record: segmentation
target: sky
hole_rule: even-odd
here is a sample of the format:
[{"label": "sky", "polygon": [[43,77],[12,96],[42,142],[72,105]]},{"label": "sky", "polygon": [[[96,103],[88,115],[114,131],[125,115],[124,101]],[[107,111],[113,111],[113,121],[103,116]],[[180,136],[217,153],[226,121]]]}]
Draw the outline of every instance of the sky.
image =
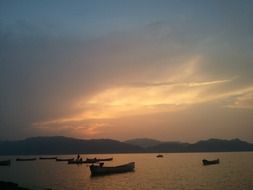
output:
[{"label": "sky", "polygon": [[46,0],[41,1],[37,0],[0,0],[0,140],[8,140],[21,139],[34,136],[66,136],[89,139],[100,138],[108,138],[123,140],[140,137],[154,138],[159,140],[193,142],[203,139],[214,138],[228,139],[239,138],[253,143],[253,1],[249,0],[133,0],[126,1],[120,0],[88,0],[84,1]]}]

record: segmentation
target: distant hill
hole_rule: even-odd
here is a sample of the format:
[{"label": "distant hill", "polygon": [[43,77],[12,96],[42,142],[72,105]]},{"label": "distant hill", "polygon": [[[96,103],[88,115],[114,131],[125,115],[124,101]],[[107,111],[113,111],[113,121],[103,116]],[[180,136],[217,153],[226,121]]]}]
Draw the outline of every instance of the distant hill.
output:
[{"label": "distant hill", "polygon": [[172,142],[168,142],[162,143],[152,147],[148,147],[147,150],[149,152],[221,152],[242,151],[253,151],[253,144],[237,139],[228,140],[214,139],[211,139],[207,140],[203,140],[193,144],[188,143]]},{"label": "distant hill", "polygon": [[189,143],[173,142],[163,142],[165,143],[161,143],[155,146],[149,147],[147,147],[147,151],[150,152],[188,152],[188,148],[190,144]]},{"label": "distant hill", "polygon": [[134,139],[131,139],[123,142],[130,144],[138,146],[145,148],[155,146],[160,144],[163,142],[154,139],[144,138],[138,138]]},{"label": "distant hill", "polygon": [[209,152],[218,152],[237,151],[253,151],[253,144],[249,143],[245,141],[241,141],[240,139],[224,140],[218,139],[211,139],[207,140],[204,140],[196,142],[198,143],[192,144],[188,147],[189,152],[190,151],[193,152],[204,152],[202,151]]},{"label": "distant hill", "polygon": [[70,138],[66,137],[57,136],[55,137],[36,137],[18,141],[2,141],[0,144],[0,155],[26,155],[55,154],[65,154],[88,153],[130,153],[141,152],[144,150],[140,147],[136,146],[125,143],[119,141],[108,139],[101,139],[87,140]]},{"label": "distant hill", "polygon": [[71,138],[59,136],[54,137],[35,137],[17,141],[0,141],[0,155],[28,155],[61,154],[68,154],[85,153],[89,154],[96,153],[135,153],[154,152],[152,153],[163,152],[217,152],[240,151],[253,151],[253,144],[238,139],[226,140],[216,139],[202,140],[192,144],[188,143],[174,142],[161,142],[156,140],[150,139],[136,139],[124,142],[108,139],[96,139],[88,140]]}]

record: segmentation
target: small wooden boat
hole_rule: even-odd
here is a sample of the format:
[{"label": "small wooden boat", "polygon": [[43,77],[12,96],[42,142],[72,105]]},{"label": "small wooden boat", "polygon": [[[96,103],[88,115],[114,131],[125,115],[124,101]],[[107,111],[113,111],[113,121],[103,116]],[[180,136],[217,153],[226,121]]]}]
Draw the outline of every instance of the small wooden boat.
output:
[{"label": "small wooden boat", "polygon": [[101,162],[106,161],[112,161],[113,160],[112,156],[111,158],[98,158],[97,161],[99,162],[103,161]]},{"label": "small wooden boat", "polygon": [[208,165],[219,164],[220,163],[219,159],[213,160],[209,160],[203,159],[202,161],[203,165]]},{"label": "small wooden boat", "polygon": [[58,158],[56,157],[39,157],[40,160],[56,160]]},{"label": "small wooden boat", "polygon": [[99,161],[95,158],[91,158],[93,159],[87,158],[86,158],[85,162],[88,163],[92,163],[90,164],[95,163],[97,163]]},{"label": "small wooden boat", "polygon": [[72,159],[74,160],[70,160],[69,159],[68,164],[82,164],[87,163],[84,159],[84,162],[82,159],[76,160]]},{"label": "small wooden boat", "polygon": [[86,160],[78,159],[80,160],[76,160],[72,159],[74,160],[70,160],[69,159],[68,164],[92,164],[97,163],[103,161],[111,161],[114,159],[112,158],[105,158],[101,159],[93,158],[92,159],[86,158]]},{"label": "small wooden boat", "polygon": [[106,161],[112,161],[113,160],[112,156],[111,158],[100,158],[102,159],[98,158],[94,158],[90,159],[88,158],[86,159],[86,163],[94,163]]},{"label": "small wooden boat", "polygon": [[122,173],[127,172],[134,171],[135,165],[135,163],[133,162],[128,163],[123,165],[107,167],[103,166],[103,163],[98,164],[100,165],[95,165],[93,164],[88,167],[90,167],[91,175],[94,176],[105,175],[109,174]]},{"label": "small wooden boat", "polygon": [[74,159],[75,158],[70,158],[64,159],[56,158],[56,161],[73,161]]},{"label": "small wooden boat", "polygon": [[16,161],[34,161],[38,158],[17,158]]},{"label": "small wooden boat", "polygon": [[10,166],[11,164],[11,160],[4,160],[0,161],[0,166]]},{"label": "small wooden boat", "polygon": [[163,156],[164,155],[160,154],[155,157],[159,158],[163,158]]}]

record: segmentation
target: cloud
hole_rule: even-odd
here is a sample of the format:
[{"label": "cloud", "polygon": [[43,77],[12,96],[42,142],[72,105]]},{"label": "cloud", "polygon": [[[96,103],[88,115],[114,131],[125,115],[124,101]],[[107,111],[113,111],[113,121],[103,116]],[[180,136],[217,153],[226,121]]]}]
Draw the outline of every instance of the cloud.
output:
[{"label": "cloud", "polygon": [[[72,126],[72,128],[78,128],[81,123],[90,123],[84,128],[80,129],[85,137],[90,137],[105,134],[106,127],[113,126],[114,121],[126,118],[138,117],[142,118],[143,116],[152,117],[157,114],[168,113],[176,113],[180,114],[183,111],[189,110],[197,105],[204,105],[215,104],[221,101],[220,107],[231,107],[236,96],[239,103],[239,96],[245,97],[244,100],[249,100],[248,94],[252,92],[252,85],[244,86],[232,85],[237,83],[241,78],[237,76],[226,79],[206,80],[209,78],[201,68],[202,63],[204,59],[194,55],[190,60],[184,62],[172,70],[168,68],[167,72],[157,73],[156,77],[150,78],[147,82],[117,83],[94,93],[88,97],[81,98],[74,101],[71,107],[74,113],[61,117],[56,118],[52,120],[40,121],[33,123],[34,127],[49,128],[54,129],[55,126]],[[108,124],[94,125],[100,122]],[[239,104],[242,105],[242,97]],[[162,81],[167,78],[167,81]]]},{"label": "cloud", "polygon": [[[198,74],[199,70],[195,65],[194,68],[191,59],[188,64],[184,64],[184,70],[180,64],[180,73],[186,73],[180,78],[178,73],[170,73],[169,82],[161,82],[164,76],[159,75],[149,80],[161,81],[159,82],[138,82],[120,86],[118,83],[116,86],[107,88],[94,94],[88,98],[77,100],[71,108],[79,110],[77,113],[64,117],[42,122],[34,123],[34,126],[46,126],[70,123],[77,123],[85,121],[94,121],[113,119],[117,119],[125,117],[140,115],[145,115],[166,112],[175,112],[183,110],[192,105],[213,101],[224,96],[218,92],[212,92],[218,87],[223,86],[233,81],[232,79],[205,81],[194,81],[193,75]],[[172,81],[176,79],[178,81]]]},{"label": "cloud", "polygon": [[234,98],[232,99],[230,104],[226,107],[237,109],[253,109],[253,87],[249,88],[247,91],[240,93],[241,92],[236,93]]},{"label": "cloud", "polygon": [[[209,2],[210,7],[204,3],[196,7],[189,3],[183,5],[171,2],[169,6],[158,5],[147,7],[140,4],[129,4],[129,10],[136,11],[129,17],[129,11],[124,10],[121,16],[122,7],[116,9],[116,14],[112,11],[105,20],[103,14],[94,14],[94,9],[92,4],[84,6],[89,10],[89,14],[78,6],[78,18],[72,15],[74,8],[70,10],[66,3],[61,5],[61,10],[57,5],[58,17],[62,22],[52,19],[45,19],[45,11],[50,7],[46,6],[31,5],[38,14],[34,15],[30,12],[9,11],[16,14],[9,15],[6,8],[1,10],[0,37],[0,90],[0,118],[2,127],[0,137],[12,137],[11,131],[15,131],[23,137],[33,133],[26,130],[35,127],[38,133],[40,129],[49,133],[71,133],[71,129],[79,129],[88,134],[99,134],[91,131],[104,131],[100,135],[105,133],[104,128],[109,127],[113,119],[119,128],[125,125],[122,118],[137,117],[162,113],[180,113],[196,105],[218,102],[221,107],[229,106],[234,108],[245,107],[251,104],[252,70],[252,42],[251,11],[246,4],[236,3],[219,7],[220,2]],[[8,4],[8,8],[21,10],[19,6],[12,4]],[[55,12],[49,11],[46,18],[55,18]],[[69,10],[67,18],[64,10]],[[100,127],[100,123],[107,124]],[[101,22],[106,28],[101,27]],[[96,9],[95,13],[101,13]],[[22,10],[26,9],[25,5]]]}]

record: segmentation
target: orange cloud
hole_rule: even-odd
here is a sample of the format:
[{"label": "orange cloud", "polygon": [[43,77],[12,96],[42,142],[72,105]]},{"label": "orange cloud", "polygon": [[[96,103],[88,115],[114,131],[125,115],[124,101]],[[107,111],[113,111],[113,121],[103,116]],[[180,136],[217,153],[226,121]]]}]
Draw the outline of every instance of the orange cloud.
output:
[{"label": "orange cloud", "polygon": [[175,69],[172,74],[169,69],[168,74],[164,73],[156,78],[147,82],[143,82],[131,83],[127,85],[119,85],[102,90],[89,98],[78,100],[73,103],[73,109],[82,110],[75,114],[64,117],[51,120],[34,123],[33,125],[37,127],[69,125],[73,124],[73,128],[79,127],[81,122],[89,121],[89,124],[82,128],[81,133],[92,136],[97,134],[100,129],[108,125],[102,124],[98,124],[98,121],[112,119],[116,119],[124,117],[134,116],[151,114],[163,112],[176,112],[185,109],[191,105],[214,101],[221,99],[225,99],[234,96],[242,95],[253,90],[253,87],[247,87],[239,89],[231,89],[227,92],[218,90],[237,78],[234,77],[220,80],[206,80],[203,74],[199,75],[200,71],[201,60],[198,55],[191,60]]}]

